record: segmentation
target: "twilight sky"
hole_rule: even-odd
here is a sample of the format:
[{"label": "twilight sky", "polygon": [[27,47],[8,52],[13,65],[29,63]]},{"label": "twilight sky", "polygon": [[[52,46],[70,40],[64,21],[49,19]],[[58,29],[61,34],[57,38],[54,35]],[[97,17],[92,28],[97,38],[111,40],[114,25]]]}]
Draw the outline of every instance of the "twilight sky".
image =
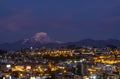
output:
[{"label": "twilight sky", "polygon": [[5,42],[11,42],[22,39],[31,37],[35,34],[39,32],[45,32],[51,37],[54,39],[66,42],[69,41],[77,41],[83,39],[89,38],[94,39],[109,39],[111,38],[120,39],[120,0],[0,0],[0,43]]}]

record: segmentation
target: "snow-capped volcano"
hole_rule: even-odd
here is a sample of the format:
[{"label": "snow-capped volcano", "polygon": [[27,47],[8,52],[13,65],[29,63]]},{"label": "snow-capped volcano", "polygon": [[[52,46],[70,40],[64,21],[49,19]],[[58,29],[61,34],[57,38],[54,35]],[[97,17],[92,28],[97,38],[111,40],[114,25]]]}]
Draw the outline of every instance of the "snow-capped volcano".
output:
[{"label": "snow-capped volcano", "polygon": [[32,43],[39,43],[43,44],[52,43],[61,43],[58,41],[56,41],[50,38],[47,33],[43,32],[38,32],[40,33],[37,33],[32,37],[28,39],[24,39],[23,44],[25,43],[29,43],[27,42]]}]

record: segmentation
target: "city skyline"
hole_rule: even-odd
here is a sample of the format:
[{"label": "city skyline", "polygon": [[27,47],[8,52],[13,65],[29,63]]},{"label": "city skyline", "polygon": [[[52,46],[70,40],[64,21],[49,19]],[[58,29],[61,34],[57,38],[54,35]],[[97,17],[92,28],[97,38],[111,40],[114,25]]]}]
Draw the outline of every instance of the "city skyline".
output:
[{"label": "city skyline", "polygon": [[87,0],[86,1],[80,0],[81,1],[75,0],[77,1],[69,0],[65,0],[67,1],[62,0],[58,1],[52,0],[42,1],[44,0],[39,1],[35,1],[31,0],[27,1],[21,0],[22,1],[11,0],[8,0],[4,1],[0,1],[0,34],[1,40],[0,38],[0,43],[7,42],[13,42],[21,39],[28,38],[39,32],[44,32],[54,39],[59,40],[65,42],[82,40],[83,39],[96,39],[100,40],[109,39],[120,39],[120,30],[119,32],[120,26],[120,10],[119,12],[120,4],[119,6],[120,2],[119,0],[112,1],[114,0],[105,0],[107,1],[101,0],[98,1],[94,0],[91,1]]}]

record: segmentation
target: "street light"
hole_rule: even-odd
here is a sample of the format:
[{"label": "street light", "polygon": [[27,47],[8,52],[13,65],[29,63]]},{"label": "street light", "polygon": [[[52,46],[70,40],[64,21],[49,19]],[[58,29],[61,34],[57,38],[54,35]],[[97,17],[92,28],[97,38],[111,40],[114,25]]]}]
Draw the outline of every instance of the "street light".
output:
[{"label": "street light", "polygon": [[90,79],[97,79],[97,76],[95,75],[90,75]]}]

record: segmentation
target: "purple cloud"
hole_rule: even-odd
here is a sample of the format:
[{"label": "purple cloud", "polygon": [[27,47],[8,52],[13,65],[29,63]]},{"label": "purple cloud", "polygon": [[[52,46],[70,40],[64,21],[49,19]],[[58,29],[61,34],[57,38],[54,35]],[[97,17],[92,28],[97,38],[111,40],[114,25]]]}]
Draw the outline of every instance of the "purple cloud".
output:
[{"label": "purple cloud", "polygon": [[49,27],[50,26],[57,27],[61,26],[60,27],[68,24],[67,20],[69,19],[63,18],[51,18],[47,17],[35,16],[31,14],[33,13],[28,11],[24,11],[19,13],[18,13],[14,15],[10,16],[6,18],[1,18],[0,20],[0,24],[1,28],[0,26],[1,29],[6,29],[12,31],[18,31],[25,28],[40,26],[40,27],[43,26],[48,26]]},{"label": "purple cloud", "polygon": [[31,19],[33,18],[28,15],[27,16],[27,12],[23,13],[25,12],[22,13],[19,13],[15,15],[10,16],[6,18],[1,18],[0,21],[0,25],[2,29],[8,29],[6,30],[16,31],[20,30],[23,26],[24,24],[24,26],[27,25],[28,22],[31,23]]}]

